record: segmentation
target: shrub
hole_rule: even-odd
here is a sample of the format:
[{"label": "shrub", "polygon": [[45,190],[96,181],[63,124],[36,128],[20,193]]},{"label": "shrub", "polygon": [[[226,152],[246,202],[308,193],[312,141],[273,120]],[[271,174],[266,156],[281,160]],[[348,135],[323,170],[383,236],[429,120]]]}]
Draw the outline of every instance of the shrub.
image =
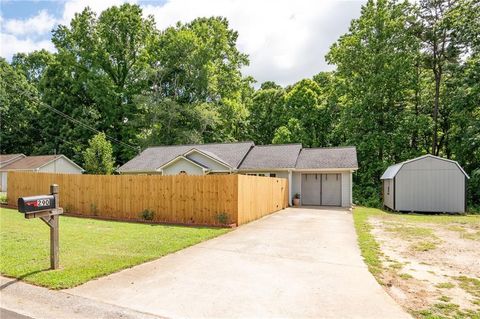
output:
[{"label": "shrub", "polygon": [[140,218],[141,218],[146,221],[150,221],[154,219],[155,212],[151,210],[146,209],[140,213]]},{"label": "shrub", "polygon": [[223,212],[216,215],[216,219],[218,222],[219,223],[223,225],[227,225],[229,221],[229,215],[225,212]]}]

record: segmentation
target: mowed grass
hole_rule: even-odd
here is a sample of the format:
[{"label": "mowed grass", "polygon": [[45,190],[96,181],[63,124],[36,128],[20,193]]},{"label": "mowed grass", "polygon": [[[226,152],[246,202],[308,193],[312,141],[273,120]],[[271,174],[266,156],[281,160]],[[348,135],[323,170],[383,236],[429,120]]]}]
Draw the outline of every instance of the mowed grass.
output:
[{"label": "mowed grass", "polygon": [[5,276],[14,277],[38,285],[54,289],[60,289],[73,287],[99,277],[160,257],[225,233],[229,231],[228,229],[215,228],[154,225],[95,220],[62,216],[60,218],[60,270],[49,270],[50,265],[49,252],[49,227],[38,218],[28,220],[15,210],[0,208],[0,273]]}]

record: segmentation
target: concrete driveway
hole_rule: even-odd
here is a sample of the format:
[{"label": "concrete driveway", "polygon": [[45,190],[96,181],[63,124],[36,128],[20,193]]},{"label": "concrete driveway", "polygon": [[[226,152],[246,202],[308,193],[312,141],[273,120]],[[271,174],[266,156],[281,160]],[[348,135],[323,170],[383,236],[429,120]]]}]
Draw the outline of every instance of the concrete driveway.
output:
[{"label": "concrete driveway", "polygon": [[351,212],[342,209],[318,208],[290,208],[243,226],[227,234],[148,263],[90,282],[67,291],[70,293],[153,314],[173,318],[259,318],[272,317],[307,318],[411,318],[386,293],[374,279],[363,262],[357,244]]}]

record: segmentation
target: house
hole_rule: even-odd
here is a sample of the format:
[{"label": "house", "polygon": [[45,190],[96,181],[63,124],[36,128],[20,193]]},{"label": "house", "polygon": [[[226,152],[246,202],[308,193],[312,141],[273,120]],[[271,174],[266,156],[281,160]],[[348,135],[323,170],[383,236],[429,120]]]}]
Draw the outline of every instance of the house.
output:
[{"label": "house", "polygon": [[65,156],[63,155],[28,156],[21,154],[11,154],[7,155],[0,155],[0,191],[5,192],[7,191],[7,176],[9,171],[26,171],[37,172],[60,173],[64,173],[81,174],[84,170],[79,166]]},{"label": "house", "polygon": [[383,184],[383,205],[391,209],[398,211],[433,212],[464,212],[466,209],[466,184],[469,177],[458,163],[455,161],[431,155],[425,155],[388,167],[381,177]]},{"label": "house", "polygon": [[218,174],[241,174],[285,178],[289,181],[290,202],[296,193],[301,194],[301,205],[324,205],[350,207],[352,203],[352,173],[358,169],[355,147],[319,148],[303,148],[301,144],[267,145],[256,145],[252,142],[238,142],[232,143],[198,144],[150,147],[122,166],[117,171],[121,174],[150,174],[173,175],[182,174],[195,175]]}]

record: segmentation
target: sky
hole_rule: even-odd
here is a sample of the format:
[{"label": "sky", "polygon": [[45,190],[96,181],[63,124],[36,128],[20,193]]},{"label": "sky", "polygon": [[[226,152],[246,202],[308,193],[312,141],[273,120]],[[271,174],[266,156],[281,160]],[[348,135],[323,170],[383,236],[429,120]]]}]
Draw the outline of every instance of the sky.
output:
[{"label": "sky", "polygon": [[156,1],[128,0],[38,0],[25,1],[14,0],[1,0],[0,21],[0,55],[8,60],[17,52],[30,52],[35,50],[44,49],[55,52],[55,48],[51,41],[51,31],[59,24],[68,25],[73,16],[88,6],[94,11],[99,13],[109,7],[126,2],[137,3],[142,7],[145,15],[153,15],[159,29],[163,29],[179,21],[188,22],[198,17],[213,16],[224,16],[229,20],[231,28],[239,32],[237,48],[248,55],[251,63],[242,70],[245,75],[251,75],[260,83],[267,81],[274,81],[281,85],[288,85],[305,78],[311,77],[319,72],[333,70],[333,66],[327,64],[324,58],[330,47],[340,36],[348,31],[351,20],[359,17],[361,6],[366,0],[160,0]]}]

